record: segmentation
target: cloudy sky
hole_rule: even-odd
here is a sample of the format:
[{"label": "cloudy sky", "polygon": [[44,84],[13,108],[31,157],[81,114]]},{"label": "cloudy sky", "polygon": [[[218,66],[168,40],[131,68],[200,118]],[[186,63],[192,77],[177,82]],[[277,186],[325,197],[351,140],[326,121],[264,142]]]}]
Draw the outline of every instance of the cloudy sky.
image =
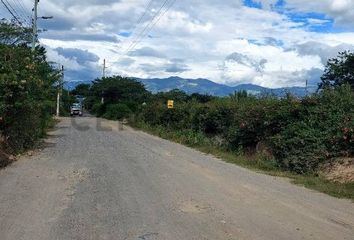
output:
[{"label": "cloudy sky", "polygon": [[[103,59],[107,59],[107,73],[111,75],[116,74],[143,78],[177,76],[188,78],[207,78],[216,82],[232,85],[251,83],[269,87],[304,86],[307,78],[312,84],[318,82],[328,58],[336,56],[338,51],[354,50],[354,0],[179,0],[60,0],[40,0],[39,9],[40,15],[54,15],[54,20],[40,20],[40,27],[49,30],[40,34],[40,42],[46,46],[50,60],[64,64],[67,70],[66,81],[90,81],[101,75]],[[26,8],[31,6],[31,0],[22,0]]]}]

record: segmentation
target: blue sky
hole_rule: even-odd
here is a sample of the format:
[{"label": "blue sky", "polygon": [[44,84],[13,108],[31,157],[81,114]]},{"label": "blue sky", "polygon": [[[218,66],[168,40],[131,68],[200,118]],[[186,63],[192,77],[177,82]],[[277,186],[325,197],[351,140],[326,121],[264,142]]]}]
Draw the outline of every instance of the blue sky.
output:
[{"label": "blue sky", "polygon": [[[280,0],[271,5],[271,9],[276,12],[280,14],[286,15],[292,22],[302,23],[305,28],[307,27],[309,31],[318,32],[336,32],[340,31],[340,28],[334,26],[334,19],[328,16],[324,13],[318,12],[304,12],[294,11],[290,8],[288,8],[285,0]],[[264,3],[254,0],[244,0],[244,5],[248,7],[253,8],[264,9]],[[314,25],[314,19],[318,23]]]},{"label": "blue sky", "polygon": [[262,3],[260,2],[255,1],[251,0],[244,0],[243,2],[245,6],[250,7],[261,9],[262,9]]},{"label": "blue sky", "polygon": [[[40,2],[39,9],[40,15],[54,15],[54,20],[40,22],[40,26],[49,30],[40,34],[41,43],[45,45],[50,59],[64,64],[69,71],[66,76],[68,81],[89,81],[100,76],[103,59],[108,59],[108,74],[117,74],[144,78],[153,77],[167,77],[172,75],[188,78],[208,78],[216,82],[232,85],[251,83],[269,87],[303,86],[307,78],[313,85],[318,82],[327,60],[336,56],[339,51],[354,50],[354,0],[319,0],[315,1],[299,0],[194,0],[192,5],[188,0],[169,0],[163,8],[163,0],[154,0],[150,5],[148,0],[89,0],[85,1],[73,0],[48,0]],[[32,0],[25,0],[24,5],[30,9],[32,4]],[[6,17],[3,9],[1,13]]]}]

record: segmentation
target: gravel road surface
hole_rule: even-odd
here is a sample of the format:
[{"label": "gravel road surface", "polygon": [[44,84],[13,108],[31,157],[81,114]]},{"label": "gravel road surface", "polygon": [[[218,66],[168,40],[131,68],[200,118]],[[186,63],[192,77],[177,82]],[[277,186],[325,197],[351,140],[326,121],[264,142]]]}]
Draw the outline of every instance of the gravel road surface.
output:
[{"label": "gravel road surface", "polygon": [[217,240],[242,239],[255,240],[259,239],[280,240],[319,239],[354,240],[354,204],[347,200],[341,200],[297,186],[293,185],[286,179],[262,175],[219,160],[186,147],[125,127],[122,131],[117,123],[90,117],[82,118],[63,118],[57,128],[51,133],[42,151],[35,152],[32,156],[25,156],[12,165],[0,171],[0,240],[7,240],[77,240],[156,240]]}]

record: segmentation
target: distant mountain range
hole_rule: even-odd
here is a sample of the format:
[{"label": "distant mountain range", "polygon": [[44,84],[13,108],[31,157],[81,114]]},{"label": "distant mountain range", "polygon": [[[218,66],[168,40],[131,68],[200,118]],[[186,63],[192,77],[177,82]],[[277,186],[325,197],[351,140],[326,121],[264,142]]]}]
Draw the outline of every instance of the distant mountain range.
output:
[{"label": "distant mountain range", "polygon": [[[186,79],[178,77],[168,77],[170,78],[158,79],[160,78],[146,79],[136,79],[145,85],[148,90],[154,93],[161,92],[166,92],[175,89],[179,89],[189,94],[196,93],[212,95],[217,96],[226,96],[234,93],[235,92],[245,91],[251,94],[257,95],[264,94],[271,94],[277,96],[283,96],[289,93],[296,96],[300,97],[305,96],[309,93],[314,93],[317,89],[317,87],[309,87],[307,91],[305,87],[297,87],[281,88],[273,89],[262,87],[257,85],[249,84],[244,84],[232,87],[223,84],[219,84],[214,82],[207,79]],[[71,89],[75,88],[76,85],[83,83],[89,83],[87,82],[69,82],[65,84],[66,88]]]},{"label": "distant mountain range", "polygon": [[263,87],[257,85],[249,84],[243,84],[232,87],[223,84],[219,84],[214,82],[207,79],[186,79],[178,77],[171,77],[167,78],[161,79],[156,78],[152,79],[137,79],[145,85],[148,90],[154,93],[159,92],[166,92],[175,89],[179,89],[189,94],[196,93],[207,94],[217,96],[226,96],[234,93],[235,92],[245,91],[250,94],[258,95],[263,94],[270,94],[278,96],[283,96],[289,93],[293,95],[301,97],[314,92],[317,90],[317,87],[309,87],[306,91],[306,87],[293,87],[272,89]]}]

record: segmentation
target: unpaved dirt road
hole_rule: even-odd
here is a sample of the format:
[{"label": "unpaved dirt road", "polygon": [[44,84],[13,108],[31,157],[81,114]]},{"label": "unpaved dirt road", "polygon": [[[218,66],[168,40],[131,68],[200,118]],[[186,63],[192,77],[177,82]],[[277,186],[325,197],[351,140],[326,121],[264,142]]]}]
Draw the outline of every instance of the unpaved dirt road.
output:
[{"label": "unpaved dirt road", "polygon": [[290,184],[288,180],[259,174],[224,162],[183,146],[126,128],[120,132],[117,123],[102,120],[97,129],[97,118],[75,118],[75,125],[68,119],[63,119],[47,141],[46,148],[30,157],[25,157],[6,169],[0,171],[0,240],[7,240],[57,240],[97,240],[105,239],[114,240],[199,240],[257,239],[282,240],[317,239],[321,240],[332,239],[338,240],[354,239],[354,204],[347,200],[341,200],[297,186]]}]

